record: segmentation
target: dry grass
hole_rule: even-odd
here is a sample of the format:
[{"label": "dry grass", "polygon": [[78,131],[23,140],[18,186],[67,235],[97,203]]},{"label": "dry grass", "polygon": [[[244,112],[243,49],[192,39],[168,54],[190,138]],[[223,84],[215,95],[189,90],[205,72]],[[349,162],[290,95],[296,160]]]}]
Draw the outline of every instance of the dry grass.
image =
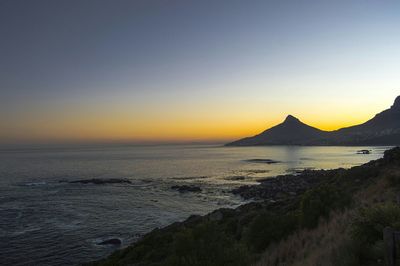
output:
[{"label": "dry grass", "polygon": [[[352,209],[337,213],[332,213],[329,220],[321,220],[318,227],[312,230],[303,229],[284,240],[269,246],[264,252],[256,266],[306,266],[310,265],[315,266],[331,266],[338,265],[335,260],[345,248],[347,244],[351,241],[349,234],[349,226],[353,216],[359,207],[367,207],[375,204],[381,202],[393,201],[396,197],[397,192],[390,187],[386,178],[378,178],[375,183],[354,195],[355,206]],[[380,176],[383,177],[389,174],[389,172],[385,172]]]},{"label": "dry grass", "polygon": [[356,203],[356,207],[369,207],[374,204],[379,203],[394,201],[396,200],[396,197],[399,192],[390,184],[389,184],[387,176],[394,175],[400,175],[399,169],[386,169],[376,181],[365,189],[361,190],[354,196],[354,200],[357,204]]},{"label": "dry grass", "polygon": [[348,225],[351,219],[352,211],[346,211],[342,213],[334,213],[329,221],[323,220],[315,230],[302,230],[288,237],[287,239],[269,247],[265,252],[261,260],[255,265],[260,266],[281,266],[294,265],[298,266],[303,265],[318,265],[329,266],[334,264],[328,263],[326,258],[332,256],[340,247],[344,242],[348,241]]}]

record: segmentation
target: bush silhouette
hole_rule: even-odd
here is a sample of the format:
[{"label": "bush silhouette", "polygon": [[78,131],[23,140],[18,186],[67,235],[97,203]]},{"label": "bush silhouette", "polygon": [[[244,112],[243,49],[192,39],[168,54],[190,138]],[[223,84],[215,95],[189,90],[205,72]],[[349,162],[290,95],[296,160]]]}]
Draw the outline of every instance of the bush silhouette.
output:
[{"label": "bush silhouette", "polygon": [[320,218],[328,218],[329,214],[332,210],[338,209],[342,210],[351,203],[351,198],[349,194],[333,186],[329,185],[325,185],[308,191],[302,196],[300,207],[300,222],[303,227],[309,228],[313,228],[317,226]]}]

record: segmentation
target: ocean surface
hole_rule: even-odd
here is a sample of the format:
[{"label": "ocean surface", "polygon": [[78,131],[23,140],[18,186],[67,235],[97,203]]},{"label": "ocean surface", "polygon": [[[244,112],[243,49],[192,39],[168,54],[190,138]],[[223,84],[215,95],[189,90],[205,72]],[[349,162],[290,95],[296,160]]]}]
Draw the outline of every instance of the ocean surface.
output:
[{"label": "ocean surface", "polygon": [[[192,214],[204,214],[221,207],[235,207],[245,202],[229,192],[232,188],[245,184],[257,184],[257,179],[289,173],[295,173],[304,169],[318,169],[347,168],[380,158],[388,147],[298,147],[284,146],[262,147],[223,147],[219,145],[172,145],[150,146],[118,145],[93,145],[87,146],[8,147],[0,149],[0,265],[77,265],[81,263],[102,258],[113,252],[115,247],[97,245],[103,240],[111,238],[120,238],[124,247],[135,241],[142,235],[157,227],[161,227],[177,221],[182,221]],[[71,181],[93,178],[122,178],[131,180],[132,184],[93,184],[67,183]],[[202,193],[180,193],[170,187],[179,184],[189,184],[201,187]],[[372,154],[362,155],[356,153],[361,149],[370,149]],[[280,162],[271,164],[264,163],[266,159]]]}]

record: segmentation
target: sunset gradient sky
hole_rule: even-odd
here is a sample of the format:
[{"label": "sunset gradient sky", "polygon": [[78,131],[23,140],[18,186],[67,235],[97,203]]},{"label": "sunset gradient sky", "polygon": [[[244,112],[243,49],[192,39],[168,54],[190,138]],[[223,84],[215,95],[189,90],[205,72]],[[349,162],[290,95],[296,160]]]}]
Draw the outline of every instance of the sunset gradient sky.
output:
[{"label": "sunset gradient sky", "polygon": [[329,130],[364,122],[377,113],[389,107],[400,93],[400,1],[353,0],[323,1],[282,0],[270,1],[209,1],[95,0],[36,1],[2,0],[0,6],[0,143],[87,141],[225,141],[255,134],[282,121],[287,114],[293,114],[304,122],[322,129]]}]

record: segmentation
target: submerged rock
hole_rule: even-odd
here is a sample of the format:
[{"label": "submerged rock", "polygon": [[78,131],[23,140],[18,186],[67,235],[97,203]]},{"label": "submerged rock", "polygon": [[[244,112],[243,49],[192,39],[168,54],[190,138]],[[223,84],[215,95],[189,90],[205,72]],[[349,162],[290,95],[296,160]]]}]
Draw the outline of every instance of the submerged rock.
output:
[{"label": "submerged rock", "polygon": [[244,176],[229,176],[231,177],[226,177],[225,180],[234,181],[246,180],[245,179],[247,178]]},{"label": "submerged rock", "polygon": [[248,161],[246,162],[258,163],[273,164],[280,163],[280,161],[276,161],[271,159],[250,159],[245,161]]},{"label": "submerged rock", "polygon": [[186,185],[173,185],[175,186],[171,186],[171,190],[172,189],[179,191],[180,193],[191,192],[200,192],[202,191],[200,187],[196,186]]},{"label": "submerged rock", "polygon": [[122,243],[122,241],[120,239],[116,238],[111,238],[113,239],[109,239],[101,242],[96,245],[121,245]]},{"label": "submerged rock", "polygon": [[175,177],[171,179],[178,180],[192,180],[201,179],[205,179],[209,177],[207,176],[186,176],[182,177]]},{"label": "submerged rock", "polygon": [[251,174],[259,174],[268,173],[272,170],[258,169],[253,169],[251,170],[242,170],[238,171],[241,172]]},{"label": "submerged rock", "polygon": [[111,184],[126,183],[131,184],[131,181],[127,179],[120,179],[116,178],[102,179],[92,178],[94,179],[86,179],[69,181],[68,183],[74,184],[72,183],[89,184],[101,184],[99,185],[106,184]]}]

